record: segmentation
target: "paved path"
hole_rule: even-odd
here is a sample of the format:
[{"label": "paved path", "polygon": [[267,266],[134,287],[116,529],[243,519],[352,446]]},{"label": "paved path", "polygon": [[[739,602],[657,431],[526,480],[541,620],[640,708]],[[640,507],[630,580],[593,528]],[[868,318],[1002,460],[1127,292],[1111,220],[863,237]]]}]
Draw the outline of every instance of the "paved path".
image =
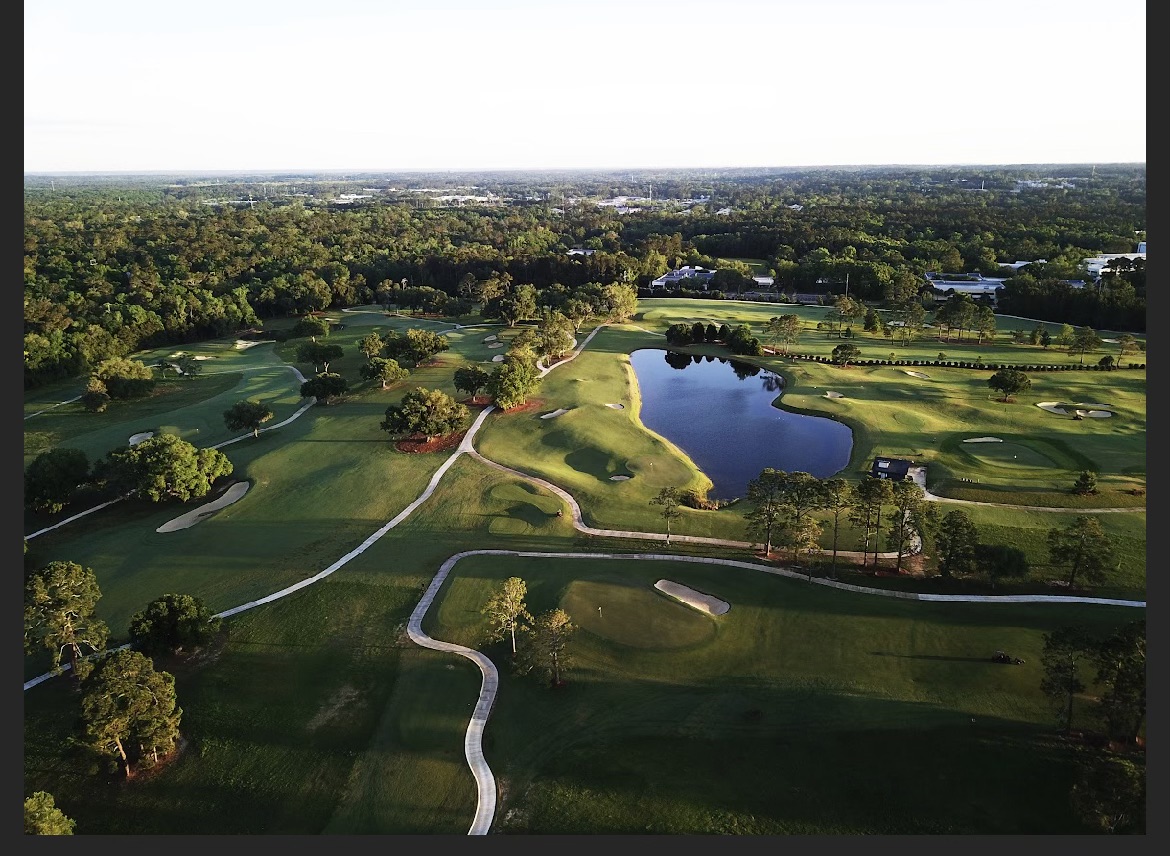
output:
[{"label": "paved path", "polygon": [[1005,508],[1028,511],[1085,514],[1120,513],[1134,513],[1146,511],[1146,506],[1093,508],[1043,507],[1039,506],[988,502],[945,497],[933,494],[926,487],[925,467],[911,467],[908,474],[923,490],[925,499],[932,502],[959,504],[982,507],[992,507]]},{"label": "paved path", "polygon": [[[482,737],[498,688],[498,671],[487,656],[470,648],[430,638],[422,629],[422,621],[452,568],[463,558],[473,555],[512,555],[525,557],[567,559],[576,558],[642,560],[702,563],[744,568],[848,591],[909,600],[1000,603],[1086,603],[1144,607],[1146,602],[1048,595],[985,596],[968,595],[934,595],[865,587],[814,577],[789,569],[727,559],[664,554],[563,553],[498,550],[477,550],[454,554],[443,563],[412,613],[408,623],[408,636],[422,647],[458,654],[474,661],[482,673],[481,689],[464,738],[465,756],[477,784],[477,806],[468,835],[485,835],[489,831],[496,809],[497,792],[495,780],[483,754]],[[467,454],[493,468],[538,483],[565,501],[571,510],[575,529],[594,536],[657,540],[663,537],[660,533],[602,529],[585,525],[579,505],[572,495],[552,483],[489,460],[474,450],[473,439],[495,405],[489,405],[479,414],[457,448],[436,471],[422,493],[400,513],[356,547],[321,572],[267,596],[216,614],[223,619],[288,596],[329,576],[370,547],[430,497],[445,474],[461,454]],[[671,541],[751,549],[754,543],[698,536],[674,535],[666,539],[668,547]],[[541,376],[575,358],[604,325],[596,327],[569,357],[541,371]],[[54,675],[47,672],[24,683],[25,691]],[[312,400],[287,420],[271,428],[287,424],[307,410]],[[851,557],[861,554],[838,550],[838,556]],[[225,445],[253,435],[249,434],[218,444]],[[97,511],[103,505],[69,519]]]}]

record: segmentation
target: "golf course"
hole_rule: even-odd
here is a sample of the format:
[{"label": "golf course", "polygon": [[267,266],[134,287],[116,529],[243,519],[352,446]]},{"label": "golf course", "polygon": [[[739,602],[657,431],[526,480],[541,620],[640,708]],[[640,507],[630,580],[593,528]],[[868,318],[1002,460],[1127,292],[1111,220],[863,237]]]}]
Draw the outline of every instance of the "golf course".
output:
[{"label": "golf course", "polygon": [[[233,467],[205,497],[184,502],[82,496],[57,513],[25,512],[26,568],[71,561],[94,570],[101,593],[95,613],[109,628],[108,648],[127,644],[134,615],[168,592],[195,596],[223,621],[218,640],[194,656],[156,657],[155,666],[174,675],[183,724],[175,756],[127,781],[76,745],[78,689],[69,673],[56,674],[43,647],[24,656],[25,791],[48,791],[83,830],[108,834],[736,834],[740,835],[1073,834],[1090,830],[1068,800],[1084,747],[1063,735],[1051,697],[1042,688],[1045,634],[1073,625],[1102,637],[1146,615],[1146,353],[1121,356],[1112,330],[1095,354],[1012,342],[1035,321],[999,315],[991,337],[944,338],[932,327],[906,344],[864,331],[847,340],[823,325],[830,308],[685,298],[641,298],[632,317],[586,319],[565,358],[542,362],[540,384],[522,405],[505,409],[455,386],[455,370],[475,364],[488,372],[533,323],[400,314],[375,305],[322,313],[341,353],[326,369],[348,379],[348,392],[327,402],[300,395],[321,366],[297,361],[299,338],[218,339],[133,354],[147,366],[194,356],[198,372],[159,374],[152,394],[92,412],[81,403],[85,380],[56,381],[25,393],[24,466],[49,449],[80,449],[90,461],[161,434],[224,453]],[[751,533],[756,505],[745,495],[699,507],[656,504],[665,489],[706,498],[713,482],[677,441],[642,424],[643,396],[630,354],[666,350],[670,325],[748,326],[765,348],[761,355],[733,355],[720,341],[668,347],[681,355],[739,361],[781,380],[772,408],[842,423],[852,432],[847,466],[835,476],[856,485],[879,456],[912,461],[937,512],[965,511],[983,544],[1015,548],[1028,562],[1026,575],[941,574],[934,541],[897,562],[884,538],[818,509],[819,543],[803,556]],[[523,580],[532,617],[562,609],[572,621],[560,681],[516,672],[510,640],[490,634],[484,608],[511,577]],[[414,389],[440,390],[468,406],[466,424],[429,451],[405,451],[380,422]],[[450,346],[390,385],[363,378],[363,338],[418,329],[442,335]],[[1050,553],[1047,534],[1084,516],[1098,522],[1112,546],[1110,567],[1096,580],[1067,585],[1070,569]],[[273,414],[256,432],[228,429],[223,413],[244,399],[262,401]],[[998,367],[1022,367],[1031,385],[1007,397],[987,384]],[[800,337],[788,345],[767,339],[768,320],[786,312],[800,315]],[[1100,731],[1091,684],[1079,697],[1070,729]],[[287,334],[296,319],[265,321],[264,334]],[[846,366],[832,360],[844,340],[860,353]],[[1095,474],[1095,492],[1072,492],[1082,472]],[[736,424],[728,423],[721,452],[736,454]],[[678,420],[706,404],[679,400]],[[1119,355],[1119,368],[1098,367],[1102,354]],[[1008,651],[1020,664],[995,663],[994,652]]]}]

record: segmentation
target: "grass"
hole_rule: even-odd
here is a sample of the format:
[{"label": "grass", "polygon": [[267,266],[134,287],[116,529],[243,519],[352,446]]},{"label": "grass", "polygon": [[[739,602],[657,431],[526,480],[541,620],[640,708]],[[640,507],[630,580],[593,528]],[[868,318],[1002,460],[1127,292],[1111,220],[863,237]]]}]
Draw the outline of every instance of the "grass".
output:
[{"label": "grass", "polygon": [[[494,831],[519,833],[626,832],[761,834],[1034,833],[1081,831],[1065,802],[1076,752],[1058,740],[1036,673],[1043,632],[1065,622],[1084,622],[1104,632],[1138,611],[1065,605],[929,604],[855,595],[745,570],[678,563],[492,556],[461,560],[426,619],[433,636],[483,647],[479,607],[497,581],[514,574],[528,580],[532,610],[563,606],[578,624],[569,685],[557,693],[501,669],[501,693],[484,739],[502,797]],[[475,787],[463,757],[464,729],[481,678],[468,660],[417,648],[405,635],[406,620],[437,569],[454,552],[476,549],[641,553],[663,550],[659,542],[588,537],[574,531],[557,495],[464,456],[411,516],[316,585],[226,620],[226,644],[204,663],[162,662],[176,676],[186,745],[171,766],[126,785],[69,745],[78,707],[67,678],[48,681],[24,693],[25,789],[47,789],[84,834],[466,834],[475,806]],[[518,330],[491,326],[450,331],[451,350],[388,390],[359,380],[357,342],[372,329],[448,326],[374,312],[341,314],[329,339],[347,354],[331,367],[350,379],[352,392],[342,404],[314,407],[285,427],[223,447],[249,494],[191,529],[157,534],[156,527],[203,501],[163,507],[123,501],[30,541],[26,568],[65,558],[95,569],[103,595],[97,610],[120,642],[133,613],[166,591],[196,594],[216,611],[236,606],[318,573],[349,553],[415,499],[449,454],[399,454],[378,425],[387,407],[415,385],[454,391],[451,373],[465,361],[490,362],[489,334],[508,341]],[[1126,485],[1144,484],[1145,380],[1139,372],[1041,374],[1025,401],[1008,406],[986,400],[985,378],[967,371],[925,369],[932,381],[917,383],[892,366],[851,369],[766,357],[787,383],[777,405],[840,419],[854,429],[855,454],[845,475],[854,479],[875,453],[912,454],[928,463],[931,490],[977,491],[1052,505],[1087,462],[1098,468],[1102,504],[1118,504]],[[570,490],[593,526],[662,532],[662,518],[649,501],[663,485],[704,488],[708,481],[680,448],[642,428],[626,356],[635,347],[662,347],[662,337],[620,324],[598,333],[585,353],[546,376],[536,410],[490,414],[475,444],[485,456]],[[71,413],[67,404],[26,420],[25,451],[66,443],[101,453],[141,430],[174,430],[200,445],[230,439],[221,412],[250,389],[279,403],[277,421],[296,411],[299,383],[283,361],[295,359],[296,341],[238,351],[229,340],[190,348],[213,357],[197,379],[168,381],[162,394],[99,414]],[[1020,545],[1033,561],[1033,579],[1012,590],[1041,590],[1062,571],[1046,564],[1043,532],[1069,515],[966,506],[985,540]],[[1093,595],[1145,597],[1145,512],[1100,515],[1118,545],[1119,566]],[[685,509],[672,532],[743,539],[745,504],[713,512]],[[730,601],[731,612],[711,620],[651,588],[664,576]],[[842,568],[846,580],[886,588],[983,591],[980,581],[867,577]],[[1109,420],[1062,420],[1030,403],[1049,400],[1109,402],[1119,415]],[[751,560],[750,550],[675,544],[671,552]],[[26,415],[70,397],[64,384],[26,397]],[[998,648],[1028,659],[1024,668],[996,666],[986,658]],[[722,302],[717,310],[756,322],[750,303]],[[45,655],[26,657],[25,678],[44,671]],[[79,510],[52,517],[27,515],[26,532]],[[690,300],[673,306],[705,314],[714,302]],[[509,657],[502,642],[485,648],[502,667]],[[1002,444],[961,444],[962,438],[1003,436]],[[845,526],[840,549],[853,549],[857,533]],[[664,317],[634,322],[665,330]]]}]

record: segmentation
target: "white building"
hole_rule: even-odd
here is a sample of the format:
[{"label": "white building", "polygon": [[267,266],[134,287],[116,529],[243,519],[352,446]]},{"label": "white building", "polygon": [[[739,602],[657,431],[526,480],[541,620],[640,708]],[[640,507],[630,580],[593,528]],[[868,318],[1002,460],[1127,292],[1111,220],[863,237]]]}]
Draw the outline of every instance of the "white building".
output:
[{"label": "white building", "polygon": [[676,287],[686,287],[705,291],[715,271],[696,266],[685,266],[671,271],[653,280],[651,284],[651,288]]}]

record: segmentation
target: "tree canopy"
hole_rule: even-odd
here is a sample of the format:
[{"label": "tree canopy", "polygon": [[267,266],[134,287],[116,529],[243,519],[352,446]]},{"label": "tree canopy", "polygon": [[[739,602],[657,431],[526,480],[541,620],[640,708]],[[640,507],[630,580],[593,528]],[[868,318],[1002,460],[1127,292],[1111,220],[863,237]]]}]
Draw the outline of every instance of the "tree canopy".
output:
[{"label": "tree canopy", "polygon": [[75,562],[58,560],[51,562],[30,575],[25,585],[24,598],[24,642],[26,653],[41,647],[50,651],[52,667],[55,672],[62,671],[62,657],[67,654],[74,676],[79,680],[85,677],[91,667],[88,657],[104,649],[109,635],[107,624],[95,616],[95,608],[102,595],[94,571]]},{"label": "tree canopy", "polygon": [[399,404],[388,407],[380,427],[392,435],[415,435],[424,437],[429,441],[435,437],[451,434],[463,428],[470,412],[466,406],[456,401],[449,395],[441,390],[420,388],[405,393]]},{"label": "tree canopy", "polygon": [[212,448],[198,448],[174,434],[159,434],[128,448],[111,450],[95,469],[95,475],[119,493],[130,494],[153,502],[172,501],[185,501],[207,495],[216,479],[233,473],[233,465],[224,453]]}]

